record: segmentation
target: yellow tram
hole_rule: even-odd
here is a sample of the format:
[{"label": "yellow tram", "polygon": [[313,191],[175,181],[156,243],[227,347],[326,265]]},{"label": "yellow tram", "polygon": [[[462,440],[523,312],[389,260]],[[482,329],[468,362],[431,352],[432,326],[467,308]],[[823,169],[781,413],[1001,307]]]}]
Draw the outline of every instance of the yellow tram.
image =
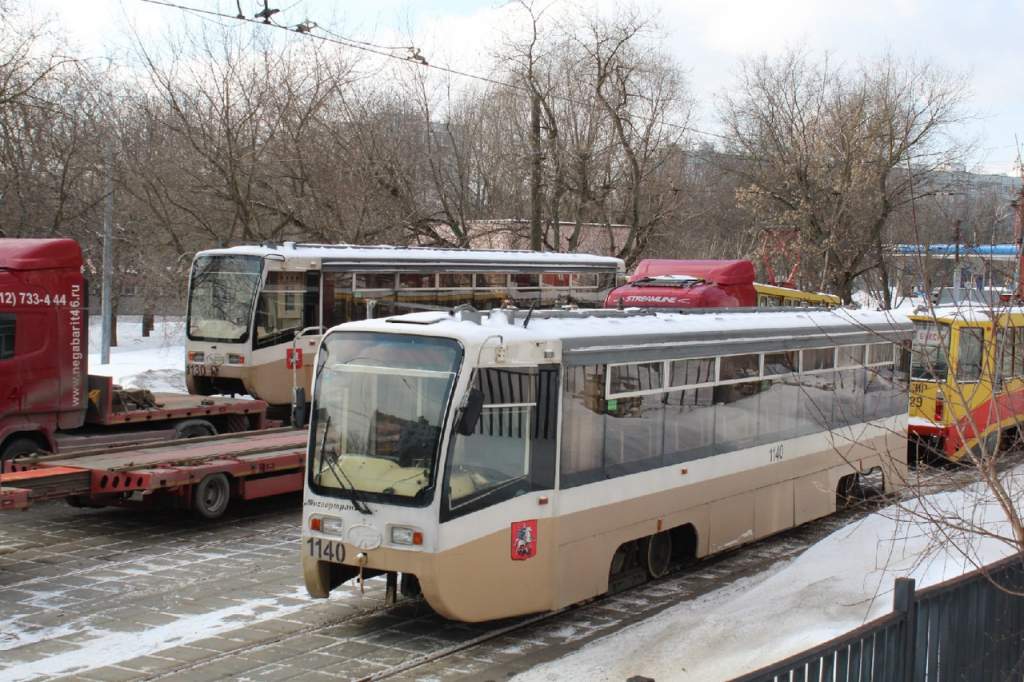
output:
[{"label": "yellow tram", "polygon": [[986,306],[962,306],[935,307],[932,312],[910,315],[915,331],[913,340],[908,428],[912,446],[916,446],[918,455],[931,453],[956,461],[982,442],[986,452],[992,452],[1003,436],[1016,436],[1018,427],[1024,416],[1024,308],[993,309]]}]

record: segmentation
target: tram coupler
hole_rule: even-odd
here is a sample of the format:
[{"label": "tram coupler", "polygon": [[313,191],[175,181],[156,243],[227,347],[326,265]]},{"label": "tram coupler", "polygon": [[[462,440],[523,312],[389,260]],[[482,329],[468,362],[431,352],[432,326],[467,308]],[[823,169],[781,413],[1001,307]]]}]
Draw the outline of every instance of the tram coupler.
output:
[{"label": "tram coupler", "polygon": [[386,575],[385,605],[392,605],[397,603],[398,597],[398,573],[394,571],[388,571]]}]

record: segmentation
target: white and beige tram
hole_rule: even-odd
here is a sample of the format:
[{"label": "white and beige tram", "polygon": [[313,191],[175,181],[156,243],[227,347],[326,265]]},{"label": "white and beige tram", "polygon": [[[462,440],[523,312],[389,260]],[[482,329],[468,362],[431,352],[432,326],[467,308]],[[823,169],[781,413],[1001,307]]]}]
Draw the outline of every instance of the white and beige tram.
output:
[{"label": "white and beige tram", "polygon": [[310,388],[313,357],[323,329],[345,322],[426,309],[444,309],[467,303],[477,308],[497,307],[507,300],[521,307],[547,308],[566,304],[600,308],[607,294],[624,276],[623,262],[616,258],[579,254],[402,247],[298,244],[287,242],[281,245],[242,246],[198,252],[193,262],[188,296],[186,360],[188,390],[194,394],[238,393],[252,395],[276,406],[292,403],[294,387]]},{"label": "white and beige tram", "polygon": [[303,514],[303,569],[309,594],[321,597],[346,580],[386,573],[391,594],[401,573],[403,594],[419,591],[438,613],[456,620],[479,621],[555,609],[605,593],[611,587],[667,572],[672,562],[710,555],[831,513],[863,474],[881,472],[887,491],[901,485],[906,469],[907,362],[900,348],[912,335],[909,321],[882,313],[843,310],[672,314],[634,311],[496,311],[428,312],[344,324],[326,333],[318,355]]}]

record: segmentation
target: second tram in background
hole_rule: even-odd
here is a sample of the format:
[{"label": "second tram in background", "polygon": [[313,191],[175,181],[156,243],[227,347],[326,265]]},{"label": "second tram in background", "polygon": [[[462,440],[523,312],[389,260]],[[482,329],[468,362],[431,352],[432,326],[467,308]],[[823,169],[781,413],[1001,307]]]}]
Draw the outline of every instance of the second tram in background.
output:
[{"label": "second tram in background", "polygon": [[190,278],[187,319],[187,383],[190,394],[248,394],[279,407],[293,401],[293,370],[297,370],[296,384],[308,390],[312,375],[311,360],[323,329],[345,322],[428,309],[444,309],[468,303],[479,309],[499,306],[507,300],[522,308],[546,308],[564,304],[599,308],[610,290],[624,279],[623,261],[616,258],[574,254],[377,246],[311,245],[288,243],[278,246],[240,246],[197,253]]},{"label": "second tram in background", "polygon": [[658,314],[651,311],[494,311],[487,315],[471,312],[420,313],[341,325],[325,335],[318,357],[303,516],[303,567],[308,592],[322,598],[345,580],[386,573],[390,597],[401,583],[403,594],[421,593],[436,611],[455,620],[478,621],[557,609],[667,572],[673,563],[720,552],[834,512],[869,472],[880,472],[888,492],[902,484],[906,469],[906,344],[913,328],[905,317],[865,311],[777,311]]}]

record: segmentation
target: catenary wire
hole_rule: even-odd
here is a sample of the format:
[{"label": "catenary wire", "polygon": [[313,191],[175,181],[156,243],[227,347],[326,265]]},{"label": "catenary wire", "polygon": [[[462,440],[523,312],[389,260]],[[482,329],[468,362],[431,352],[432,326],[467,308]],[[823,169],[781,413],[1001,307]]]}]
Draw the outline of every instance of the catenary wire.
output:
[{"label": "catenary wire", "polygon": [[[456,76],[479,81],[531,95],[533,94],[529,87],[491,77],[430,63],[412,56],[401,56],[387,50],[406,50],[418,56],[418,52],[414,46],[394,47],[386,47],[343,37],[327,30],[314,23],[305,30],[301,30],[274,22],[247,17],[241,17],[213,10],[191,7],[167,0],[139,0],[144,3],[180,10],[185,12],[273,27],[313,38],[322,41],[400,61]],[[684,131],[725,140],[727,136],[664,120],[661,125]],[[551,95],[555,99],[578,106],[588,106],[587,104],[563,95]],[[322,35],[311,32],[315,29],[330,35]],[[650,122],[649,118],[637,117],[641,120]]]}]

